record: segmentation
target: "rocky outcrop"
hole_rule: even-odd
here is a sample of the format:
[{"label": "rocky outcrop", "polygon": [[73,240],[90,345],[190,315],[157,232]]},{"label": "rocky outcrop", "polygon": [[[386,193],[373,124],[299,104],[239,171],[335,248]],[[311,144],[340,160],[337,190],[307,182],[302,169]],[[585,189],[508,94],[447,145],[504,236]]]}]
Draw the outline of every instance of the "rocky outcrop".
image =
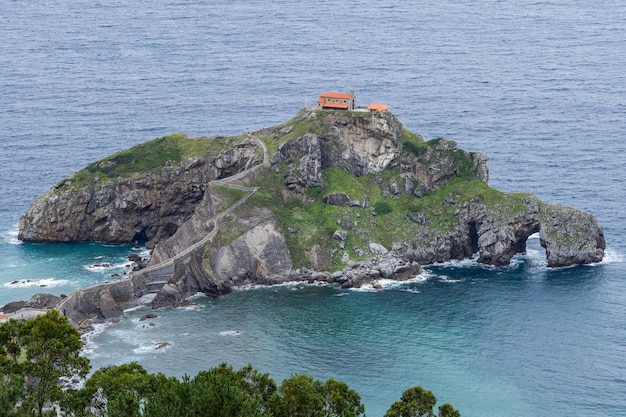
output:
[{"label": "rocky outcrop", "polygon": [[95,241],[123,243],[139,240],[159,240],[171,236],[177,228],[191,217],[195,205],[202,199],[206,189],[207,177],[207,161],[195,157],[180,167],[165,166],[160,172],[143,174],[136,178],[121,178],[105,184],[95,184],[79,188],[69,188],[61,190],[52,190],[35,201],[19,221],[19,239],[24,241],[41,242],[56,242]]},{"label": "rocky outcrop", "polygon": [[447,233],[434,233],[425,218],[421,217],[416,227],[417,232],[410,242],[404,241],[394,243],[394,251],[403,256],[423,264],[468,258],[478,253],[478,262],[489,265],[500,266],[509,265],[513,255],[526,252],[526,240],[538,231],[541,245],[545,248],[549,267],[560,267],[601,261],[606,247],[602,229],[593,215],[568,207],[546,204],[535,197],[528,195],[521,201],[513,197],[499,205],[496,210],[480,203],[474,202],[461,205],[455,212],[459,220],[458,225]]},{"label": "rocky outcrop", "polygon": [[405,184],[405,188],[409,187],[409,192],[415,192],[419,196],[426,190],[438,189],[453,178],[463,174],[471,174],[487,184],[489,179],[489,174],[487,166],[488,157],[480,152],[469,152],[458,148],[455,141],[443,139],[436,139],[429,142],[430,146],[425,146],[419,149],[403,153],[397,164],[402,177],[415,180],[420,186],[416,190],[413,184]]},{"label": "rocky outcrop", "polygon": [[[424,146],[418,147],[412,146],[408,152],[404,149],[402,124],[391,113],[384,113],[380,115],[334,112],[319,119],[320,133],[308,133],[283,143],[271,160],[272,167],[278,172],[285,163],[289,166],[283,177],[285,185],[295,196],[302,196],[307,188],[323,185],[322,172],[326,168],[342,167],[357,176],[380,173],[389,167],[397,167],[407,193],[414,193],[419,196],[425,191],[439,188],[453,178],[461,174],[472,175],[487,183],[489,178],[487,163],[488,157],[478,152],[469,152],[459,149],[453,140],[437,139],[428,143],[421,141]],[[315,112],[301,113],[300,117],[310,120],[318,120]],[[416,189],[414,182],[418,184]]]},{"label": "rocky outcrop", "polygon": [[123,313],[123,309],[133,303],[138,301],[135,295],[132,280],[122,280],[80,289],[72,293],[58,304],[55,308],[62,312],[68,319],[69,322],[76,327],[83,328],[89,325],[90,320],[99,319],[105,319],[117,317]]},{"label": "rocky outcrop", "polygon": [[603,258],[606,245],[602,227],[598,225],[596,217],[591,214],[570,207],[566,207],[559,204],[543,205],[540,212],[541,225],[540,236],[541,245],[546,249],[547,262],[549,267],[559,267],[600,262]]},{"label": "rocky outcrop", "polygon": [[[389,112],[374,118],[371,114],[333,113],[319,119],[321,133],[317,134],[308,133],[300,137],[288,140],[281,145],[271,161],[276,170],[279,163],[289,163],[289,169],[285,175],[285,186],[296,194],[302,194],[306,188],[323,185],[322,170],[334,167],[342,167],[358,176],[381,172],[400,154],[401,146],[402,125]],[[310,111],[301,116],[310,120],[317,119],[316,112]]]},{"label": "rocky outcrop", "polygon": [[196,207],[204,198],[208,181],[231,175],[260,162],[259,152],[255,143],[249,140],[245,140],[215,156],[190,158],[179,166],[165,165],[157,172],[145,173],[133,178],[122,178],[103,184],[98,181],[82,187],[75,187],[67,180],[37,199],[20,219],[18,239],[31,242],[61,242],[94,241],[117,243],[127,243],[137,241],[162,241],[173,235],[181,225],[191,218]]}]

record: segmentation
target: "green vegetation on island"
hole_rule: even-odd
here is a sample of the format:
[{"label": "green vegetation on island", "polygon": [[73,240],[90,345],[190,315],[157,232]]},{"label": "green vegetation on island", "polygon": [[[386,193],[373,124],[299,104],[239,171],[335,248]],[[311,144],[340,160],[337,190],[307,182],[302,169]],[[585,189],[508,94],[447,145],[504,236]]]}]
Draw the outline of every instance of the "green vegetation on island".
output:
[{"label": "green vegetation on island", "polygon": [[191,138],[184,134],[178,133],[155,139],[115,153],[99,161],[92,163],[55,186],[55,188],[77,188],[85,186],[92,186],[96,183],[103,184],[115,180],[119,177],[124,178],[132,178],[142,174],[158,171],[168,165],[177,166],[189,158],[207,155],[215,155],[224,150],[243,140],[247,136],[210,138],[205,137]]},{"label": "green vegetation on island", "polygon": [[[365,417],[365,409],[359,394],[343,382],[330,379],[323,382],[303,374],[294,374],[279,385],[266,373],[262,373],[248,365],[238,370],[224,363],[206,371],[201,371],[194,377],[185,376],[180,379],[161,374],[150,374],[137,362],[105,367],[97,370],[85,380],[80,388],[69,386],[68,382],[85,377],[90,367],[88,359],[80,355],[82,344],[79,334],[55,309],[24,323],[13,319],[0,325],[0,417],[48,416],[77,417],[194,417],[198,416],[233,417]],[[431,392],[420,387],[411,387],[387,411],[385,417],[460,417],[460,413],[449,404],[440,405],[437,415],[433,411],[437,401]]]}]

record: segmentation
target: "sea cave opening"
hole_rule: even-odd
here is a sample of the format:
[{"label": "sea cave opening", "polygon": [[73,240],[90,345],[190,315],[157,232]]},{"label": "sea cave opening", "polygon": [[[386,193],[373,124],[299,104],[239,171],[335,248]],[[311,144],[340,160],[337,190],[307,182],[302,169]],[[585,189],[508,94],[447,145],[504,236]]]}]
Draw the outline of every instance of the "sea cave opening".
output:
[{"label": "sea cave opening", "polygon": [[472,221],[468,223],[469,235],[470,243],[472,254],[476,254],[478,251],[478,234],[477,230],[476,223],[475,221]]}]

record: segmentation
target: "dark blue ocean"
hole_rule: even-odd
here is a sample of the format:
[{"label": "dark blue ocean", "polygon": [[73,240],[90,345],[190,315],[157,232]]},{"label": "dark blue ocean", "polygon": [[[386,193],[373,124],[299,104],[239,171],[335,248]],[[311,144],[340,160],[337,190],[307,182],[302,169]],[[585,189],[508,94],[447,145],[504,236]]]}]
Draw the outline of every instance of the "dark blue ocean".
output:
[{"label": "dark blue ocean", "polygon": [[[608,246],[604,262],[597,265],[549,270],[537,238],[508,268],[487,268],[470,261],[427,267],[419,278],[401,286],[387,285],[383,292],[350,291],[327,287],[288,286],[241,291],[220,299],[198,298],[196,309],[163,309],[152,328],[137,320],[145,311],[131,311],[121,323],[102,327],[88,337],[86,351],[95,367],[138,359],[148,370],[177,376],[196,373],[226,360],[239,368],[249,362],[279,381],[293,373],[309,373],[320,379],[336,377],[361,393],[369,417],[380,416],[409,386],[422,385],[466,416],[626,416],[626,120],[626,2],[614,0],[549,0],[301,1],[85,0],[0,1],[0,305],[44,290],[58,294],[114,278],[123,272],[132,247],[95,244],[20,244],[16,239],[18,218],[36,197],[88,163],[147,140],[180,131],[192,136],[234,135],[284,122],[324,91],[356,90],[358,103],[387,102],[406,127],[428,138],[443,137],[456,140],[462,148],[488,153],[492,186],[505,191],[530,191],[546,201],[566,204],[595,213],[604,228]],[[172,346],[155,351],[158,342],[169,342]]]}]

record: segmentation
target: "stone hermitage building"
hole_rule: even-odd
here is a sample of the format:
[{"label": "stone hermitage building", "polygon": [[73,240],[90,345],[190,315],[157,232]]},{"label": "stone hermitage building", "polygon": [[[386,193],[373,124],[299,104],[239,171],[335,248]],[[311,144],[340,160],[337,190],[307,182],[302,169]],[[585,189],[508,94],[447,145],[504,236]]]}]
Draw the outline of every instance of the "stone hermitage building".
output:
[{"label": "stone hermitage building", "polygon": [[317,101],[316,109],[331,110],[342,110],[353,111],[358,110],[374,112],[382,112],[390,109],[392,106],[376,103],[372,103],[366,108],[356,107],[355,91],[351,89],[350,93],[327,92],[321,93]]}]

